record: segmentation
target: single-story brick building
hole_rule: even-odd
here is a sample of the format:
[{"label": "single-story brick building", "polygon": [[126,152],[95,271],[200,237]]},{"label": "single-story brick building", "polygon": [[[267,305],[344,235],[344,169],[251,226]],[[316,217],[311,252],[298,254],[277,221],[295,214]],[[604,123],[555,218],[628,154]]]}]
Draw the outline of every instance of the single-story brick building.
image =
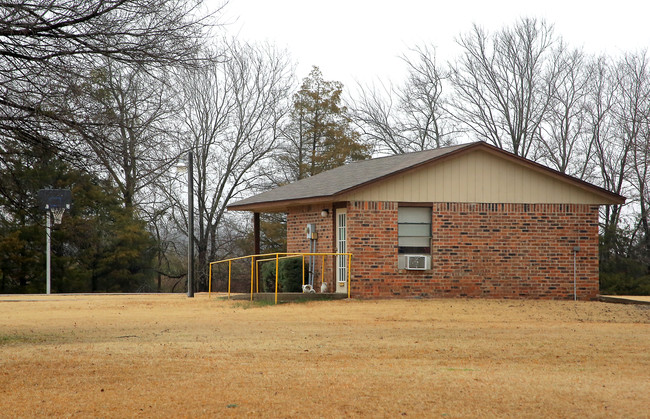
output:
[{"label": "single-story brick building", "polygon": [[[361,298],[411,297],[468,297],[573,299],[575,286],[578,299],[594,300],[599,292],[598,245],[599,205],[625,203],[624,197],[481,142],[475,142],[438,149],[355,162],[234,203],[228,209],[255,212],[256,237],[259,237],[259,212],[287,212],[287,247],[289,252],[321,252],[349,252],[353,254],[350,286],[351,296]],[[319,288],[321,276],[335,292],[348,292],[346,258],[330,258],[323,268],[317,260],[315,288]],[[307,239],[306,228],[313,234]]]}]

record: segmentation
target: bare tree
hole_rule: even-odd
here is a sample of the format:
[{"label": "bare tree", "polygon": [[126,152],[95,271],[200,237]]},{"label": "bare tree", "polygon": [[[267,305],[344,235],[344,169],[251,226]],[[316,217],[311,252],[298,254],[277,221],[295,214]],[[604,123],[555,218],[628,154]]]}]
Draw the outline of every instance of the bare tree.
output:
[{"label": "bare tree", "polygon": [[403,135],[398,117],[399,110],[393,99],[395,92],[393,85],[385,85],[365,87],[359,84],[357,88],[358,99],[351,101],[352,119],[366,142],[373,144],[378,151],[394,154],[402,154],[409,151],[408,147],[409,139]]},{"label": "bare tree", "polygon": [[[596,162],[598,169],[599,183],[606,189],[621,195],[630,196],[629,176],[631,161],[631,143],[628,137],[623,134],[621,121],[626,119],[624,109],[624,101],[619,80],[621,72],[621,67],[611,62],[607,57],[601,57],[594,61],[591,66],[592,76],[590,86],[587,113],[587,130],[593,141]],[[610,253],[625,254],[629,251],[627,241],[623,242],[620,232],[623,214],[623,205],[606,205],[601,208],[601,227],[603,243],[601,251],[601,257],[606,260],[610,257]]]},{"label": "bare tree", "polygon": [[[193,60],[201,47],[211,18],[202,12],[200,0],[36,0],[4,2],[0,11],[0,135],[37,143],[47,139],[65,147],[64,140],[72,134],[86,136],[84,122],[77,120],[76,115],[64,112],[60,106],[69,91],[69,81],[87,78],[100,60],[106,58],[129,65],[147,67],[183,63]],[[62,129],[66,129],[65,135],[57,134]]]},{"label": "bare tree", "polygon": [[408,68],[408,78],[403,86],[384,85],[368,87],[358,86],[359,99],[352,103],[354,119],[368,141],[374,144],[379,151],[396,154],[442,147],[449,144],[454,140],[457,130],[447,108],[446,98],[443,94],[444,83],[448,76],[436,63],[435,50],[427,47],[421,47],[411,50],[412,54],[401,57]]},{"label": "bare tree", "polygon": [[85,125],[82,138],[76,147],[90,157],[84,162],[91,170],[105,173],[117,187],[127,208],[137,206],[160,175],[168,170],[171,145],[176,136],[172,118],[178,111],[166,70],[145,71],[140,67],[129,66],[110,59],[103,59],[100,66],[92,70],[90,76],[82,80],[80,85],[71,84],[70,92],[66,97],[67,112]]},{"label": "bare tree", "polygon": [[625,147],[629,152],[630,165],[628,175],[628,179],[634,191],[634,196],[638,201],[639,209],[637,227],[640,231],[644,258],[644,262],[650,267],[650,211],[650,194],[648,190],[650,186],[650,58],[645,50],[634,54],[629,53],[625,55],[619,63],[616,70],[619,98],[618,105],[615,109],[619,132]]},{"label": "bare tree", "polygon": [[458,41],[463,50],[461,58],[452,66],[451,81],[455,88],[454,113],[460,123],[466,125],[478,138],[519,155],[526,157],[534,147],[543,120],[550,104],[549,83],[554,80],[557,69],[551,58],[551,48],[554,42],[553,27],[542,20],[525,18],[513,26],[502,30],[490,37],[487,32],[475,25],[472,32],[460,37]]},{"label": "bare tree", "polygon": [[536,155],[540,157],[550,165],[559,171],[583,179],[592,175],[594,160],[592,156],[594,150],[592,138],[587,129],[587,103],[591,81],[591,72],[593,67],[586,61],[582,51],[569,49],[563,43],[559,43],[553,54],[553,59],[556,63],[557,73],[548,82],[548,89],[551,99],[546,115],[540,127],[539,136],[539,147],[536,151]]},{"label": "bare tree", "polygon": [[[195,189],[198,202],[196,222],[197,232],[193,240],[197,247],[200,287],[207,287],[207,262],[217,257],[220,247],[228,242],[220,240],[219,232],[225,216],[226,206],[234,198],[255,189],[266,171],[273,170],[272,163],[268,159],[276,145],[280,124],[289,110],[288,98],[292,80],[290,64],[286,54],[267,45],[259,46],[238,43],[232,41],[225,52],[225,60],[197,69],[184,71],[179,79],[184,105],[180,117],[185,133],[181,145],[185,150],[192,149],[196,157]],[[187,224],[184,210],[176,213],[179,228],[184,229]],[[173,196],[178,208],[183,208],[181,196]]]},{"label": "bare tree", "polygon": [[424,150],[449,145],[457,131],[448,112],[446,99],[443,95],[443,86],[449,75],[436,64],[435,50],[427,47],[423,47],[412,50],[416,57],[403,56],[403,60],[408,66],[408,82],[399,93],[400,106],[404,116],[403,129],[412,140],[417,150]]}]

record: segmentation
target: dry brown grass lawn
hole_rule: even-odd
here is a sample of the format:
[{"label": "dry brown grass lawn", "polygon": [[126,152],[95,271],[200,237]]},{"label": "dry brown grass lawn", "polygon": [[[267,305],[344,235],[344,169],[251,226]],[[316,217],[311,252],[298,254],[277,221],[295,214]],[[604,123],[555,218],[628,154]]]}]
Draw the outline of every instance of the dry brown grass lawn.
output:
[{"label": "dry brown grass lawn", "polygon": [[181,295],[88,296],[0,296],[0,417],[212,417],[235,416],[292,417],[515,417],[649,417],[650,395],[650,307],[587,302],[464,300],[335,301],[261,306],[198,295],[194,300]]}]

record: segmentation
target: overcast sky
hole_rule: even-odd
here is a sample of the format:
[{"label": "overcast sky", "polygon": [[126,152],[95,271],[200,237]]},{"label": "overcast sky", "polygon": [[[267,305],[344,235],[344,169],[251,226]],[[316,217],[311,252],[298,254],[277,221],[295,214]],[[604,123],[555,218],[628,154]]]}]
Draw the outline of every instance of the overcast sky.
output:
[{"label": "overcast sky", "polygon": [[528,1],[524,0],[447,0],[443,1],[403,0],[396,1],[372,0],[230,0],[225,10],[228,31],[244,40],[268,41],[282,48],[286,48],[297,63],[297,76],[299,80],[305,77],[313,64],[320,67],[326,80],[338,80],[349,86],[358,81],[365,83],[376,79],[400,81],[404,73],[404,68],[398,57],[413,46],[426,44],[436,46],[439,63],[453,58],[458,52],[454,39],[460,34],[468,32],[474,22],[493,32],[525,16],[543,18],[555,25],[555,32],[563,37],[570,45],[584,48],[587,52],[596,53],[603,52],[611,55],[650,47],[650,0],[585,1],[563,0]]}]

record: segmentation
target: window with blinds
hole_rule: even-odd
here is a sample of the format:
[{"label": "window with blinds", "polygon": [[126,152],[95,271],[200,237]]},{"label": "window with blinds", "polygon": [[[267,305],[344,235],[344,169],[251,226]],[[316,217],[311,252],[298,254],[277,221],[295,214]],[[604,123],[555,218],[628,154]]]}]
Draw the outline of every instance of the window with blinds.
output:
[{"label": "window with blinds", "polygon": [[398,253],[403,254],[431,254],[431,231],[432,207],[398,207]]}]

